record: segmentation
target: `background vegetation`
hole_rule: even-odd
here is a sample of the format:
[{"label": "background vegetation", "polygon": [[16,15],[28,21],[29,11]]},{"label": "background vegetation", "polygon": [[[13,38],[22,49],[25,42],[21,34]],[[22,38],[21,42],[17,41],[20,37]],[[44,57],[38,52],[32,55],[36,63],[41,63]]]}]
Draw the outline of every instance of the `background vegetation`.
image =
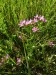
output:
[{"label": "background vegetation", "polygon": [[[56,75],[56,4],[56,0],[0,0],[0,75]],[[24,54],[24,47],[26,47],[26,46],[23,45],[23,42],[19,39],[20,31],[21,31],[19,25],[18,25],[21,20],[33,18],[36,14],[46,16],[44,17],[48,20],[47,21],[46,23],[38,23],[40,24],[39,28],[41,29],[41,33],[37,33],[34,35],[36,35],[32,41],[27,44],[25,42],[24,44],[27,45],[27,49],[27,54],[29,54],[29,60],[28,58],[29,68],[29,72],[26,66],[27,65],[26,60]],[[49,41],[53,41],[55,45],[55,46],[51,46],[51,48],[46,42]],[[21,63],[17,65],[17,60],[15,59],[19,58],[21,59]],[[9,57],[6,61],[6,55],[9,54]],[[36,46],[34,48],[34,46],[36,42]],[[29,50],[30,48],[30,52]],[[37,37],[39,38],[36,38]]]}]

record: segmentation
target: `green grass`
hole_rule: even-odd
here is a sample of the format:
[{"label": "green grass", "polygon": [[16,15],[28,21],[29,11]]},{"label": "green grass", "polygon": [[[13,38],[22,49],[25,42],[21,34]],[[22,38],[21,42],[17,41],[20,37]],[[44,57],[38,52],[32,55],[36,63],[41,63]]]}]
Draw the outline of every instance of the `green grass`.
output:
[{"label": "green grass", "polygon": [[[12,75],[19,75],[17,74],[23,75],[27,75],[27,72],[28,73],[28,75],[36,75],[34,74],[37,73],[35,74],[37,75],[38,71],[39,72],[44,75],[55,75],[56,73],[56,64],[53,63],[56,63],[56,57],[55,59],[56,49],[56,0],[0,0],[0,61],[1,63],[1,58],[5,56],[7,55],[5,54],[9,54],[11,58],[7,61],[6,60],[0,68],[1,75],[3,74],[3,75],[10,75],[8,74],[4,74],[5,72],[12,74],[10,73],[14,72],[16,73]],[[28,40],[28,44],[26,41],[23,46],[23,43],[18,37],[20,33],[21,30],[18,25],[20,21],[25,19],[29,19],[33,18],[36,14],[41,15],[42,15],[47,19],[47,23],[39,23],[39,27],[41,31],[41,33],[36,33],[35,38],[34,36],[30,39],[33,39],[29,42]],[[46,42],[50,40],[50,41],[54,41],[55,45],[55,47],[51,48],[48,46],[46,46]],[[21,56],[22,60],[21,67],[19,64],[18,66],[13,63],[17,63],[16,62],[16,58]],[[28,47],[26,48],[27,52],[26,50],[26,56],[24,57],[25,52],[24,51],[24,47]],[[27,57],[27,53],[30,57],[30,59],[28,62]],[[49,62],[49,58],[51,58],[52,56],[53,54],[53,57],[54,58],[50,59],[50,64]],[[36,48],[32,48],[33,45],[36,45]],[[28,67],[24,67],[28,64],[30,65],[28,65],[29,69],[26,68]],[[24,42],[27,38],[25,39],[24,37]],[[29,71],[31,73],[29,74],[28,72]],[[42,54],[40,53],[43,52]],[[25,29],[27,29],[26,27]],[[12,58],[12,62],[11,60]],[[8,61],[8,65],[7,63]],[[38,45],[39,44],[41,45]],[[42,57],[44,58],[41,58]],[[13,64],[13,67],[12,65]]]}]

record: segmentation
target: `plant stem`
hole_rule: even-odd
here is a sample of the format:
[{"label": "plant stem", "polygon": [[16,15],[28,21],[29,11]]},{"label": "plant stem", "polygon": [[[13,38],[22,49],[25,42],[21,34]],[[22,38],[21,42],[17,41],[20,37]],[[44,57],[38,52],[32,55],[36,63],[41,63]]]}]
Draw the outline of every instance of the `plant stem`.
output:
[{"label": "plant stem", "polygon": [[30,70],[28,60],[26,52],[26,49],[24,45],[24,43],[23,41],[24,50],[26,62],[27,66],[28,74],[26,75],[31,75],[30,72]]}]

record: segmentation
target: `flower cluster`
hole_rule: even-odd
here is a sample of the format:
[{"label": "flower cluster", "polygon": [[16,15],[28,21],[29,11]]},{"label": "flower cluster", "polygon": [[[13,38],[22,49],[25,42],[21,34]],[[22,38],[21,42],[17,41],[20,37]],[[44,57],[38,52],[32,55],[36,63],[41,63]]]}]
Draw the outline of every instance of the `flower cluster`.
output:
[{"label": "flower cluster", "polygon": [[35,19],[45,22],[47,22],[47,20],[43,17],[45,16],[40,16],[36,15],[35,17],[34,15]]},{"label": "flower cluster", "polygon": [[35,15],[33,21],[32,19],[28,20],[24,20],[20,22],[19,26],[21,27],[25,25],[34,24],[37,22],[38,22],[38,20],[45,22],[48,21],[43,17],[45,16],[40,16],[36,15],[36,17]]},{"label": "flower cluster", "polygon": [[21,21],[19,25],[20,25],[20,27],[24,26],[25,25],[26,26],[30,24],[33,24],[37,22],[37,19],[34,18],[34,20],[30,19],[31,20],[25,20]]},{"label": "flower cluster", "polygon": [[[19,23],[20,28],[21,27],[30,25],[34,24],[38,22],[38,20],[45,22],[48,21],[43,17],[45,16],[40,16],[36,15],[36,17],[35,15],[33,21],[32,19],[28,20],[24,20]],[[39,29],[40,28],[33,27],[32,30],[34,32],[38,31]]]}]

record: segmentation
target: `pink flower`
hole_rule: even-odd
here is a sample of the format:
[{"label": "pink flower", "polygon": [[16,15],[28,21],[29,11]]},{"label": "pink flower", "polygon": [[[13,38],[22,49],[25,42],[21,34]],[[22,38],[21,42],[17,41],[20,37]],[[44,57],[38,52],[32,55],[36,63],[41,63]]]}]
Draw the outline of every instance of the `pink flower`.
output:
[{"label": "pink flower", "polygon": [[48,22],[47,21],[44,17],[45,16],[40,16],[36,15],[35,18],[38,20],[40,20],[44,22]]},{"label": "pink flower", "polygon": [[17,66],[21,61],[21,59],[19,58],[17,58]]},{"label": "pink flower", "polygon": [[33,26],[32,31],[35,32],[40,29],[37,29],[39,28],[34,27]]},{"label": "pink flower", "polygon": [[31,18],[29,21],[28,19],[25,23],[25,25],[28,25],[32,23],[32,22]]},{"label": "pink flower", "polygon": [[19,25],[20,25],[20,27],[24,26],[26,21],[24,20],[22,21],[21,21]]},{"label": "pink flower", "polygon": [[52,42],[49,42],[50,47],[51,46],[52,46],[56,45]]},{"label": "pink flower", "polygon": [[42,20],[44,22],[48,21],[43,17],[45,16],[41,16],[40,15],[39,20]]},{"label": "pink flower", "polygon": [[33,22],[34,21],[35,24],[37,21],[38,20],[34,18]]},{"label": "pink flower", "polygon": [[44,20],[44,16],[39,16],[39,20]]},{"label": "pink flower", "polygon": [[31,24],[35,24],[37,21],[37,19],[35,18],[33,19]]},{"label": "pink flower", "polygon": [[38,20],[40,20],[40,18],[41,16],[36,15],[34,18]]},{"label": "pink flower", "polygon": [[38,18],[38,14],[35,16],[33,17],[37,19]]},{"label": "pink flower", "polygon": [[45,20],[44,18],[43,22],[47,22],[46,18]]}]

